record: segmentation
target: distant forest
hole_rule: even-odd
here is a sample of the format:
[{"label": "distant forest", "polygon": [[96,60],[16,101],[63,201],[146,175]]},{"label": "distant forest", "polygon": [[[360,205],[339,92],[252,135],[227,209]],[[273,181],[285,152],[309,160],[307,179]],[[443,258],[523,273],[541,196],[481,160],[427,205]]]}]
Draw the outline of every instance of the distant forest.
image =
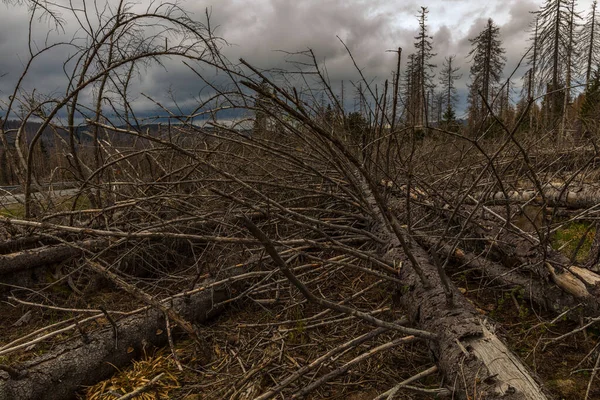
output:
[{"label": "distant forest", "polygon": [[[533,13],[529,33],[529,47],[518,65],[527,67],[525,73],[518,78],[513,71],[505,71],[506,59],[499,26],[490,17],[485,27],[477,36],[470,38],[471,49],[467,56],[470,63],[469,71],[461,71],[457,66],[456,55],[447,55],[442,66],[432,64],[435,44],[428,28],[428,8],[422,7],[418,16],[419,26],[412,53],[408,54],[403,74],[392,79],[401,79],[399,95],[403,108],[400,118],[408,126],[425,126],[431,123],[457,131],[463,128],[457,121],[456,105],[458,100],[456,82],[465,73],[469,74],[467,120],[467,132],[485,132],[490,135],[501,131],[500,124],[511,126],[517,123],[516,118],[528,109],[527,116],[520,122],[519,131],[553,132],[553,137],[559,140],[570,133],[581,136],[597,133],[600,93],[600,21],[596,0],[588,11],[578,11],[575,0],[547,0],[539,10]],[[513,102],[515,88],[520,88],[517,102]],[[365,94],[360,88],[357,95],[364,102]],[[367,109],[363,103],[359,109]],[[401,57],[402,48],[397,56]]]}]

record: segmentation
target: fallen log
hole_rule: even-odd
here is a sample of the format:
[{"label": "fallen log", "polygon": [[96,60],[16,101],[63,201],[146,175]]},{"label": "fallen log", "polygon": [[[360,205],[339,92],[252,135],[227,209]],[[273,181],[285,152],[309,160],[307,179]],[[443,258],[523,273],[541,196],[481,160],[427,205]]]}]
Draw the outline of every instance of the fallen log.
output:
[{"label": "fallen log", "polygon": [[505,204],[506,202],[525,203],[540,205],[544,204],[544,197],[546,201],[546,205],[552,206],[565,207],[571,209],[581,209],[593,207],[600,203],[600,187],[589,185],[581,187],[565,187],[561,185],[546,184],[542,188],[543,192],[533,189],[527,189],[513,190],[506,192],[495,192],[480,200],[488,204]]},{"label": "fallen log", "polygon": [[[425,288],[420,279],[408,268],[403,268],[400,273],[400,279],[404,281],[405,285],[400,297],[400,304],[407,310],[412,321],[421,329],[439,334],[439,340],[430,342],[430,348],[447,380],[449,388],[458,396],[465,398],[470,394],[476,398],[495,399],[527,399],[536,400],[547,399],[542,389],[537,383],[528,369],[506,346],[494,333],[493,325],[484,319],[471,303],[452,285],[454,304],[449,305],[435,266],[431,264],[426,253],[415,244],[414,255],[418,260],[432,288]],[[387,255],[396,259],[405,259],[404,255],[393,251]]]},{"label": "fallen log", "polygon": [[[523,288],[523,296],[548,310],[560,314],[569,309],[582,308],[584,315],[595,316],[600,308],[600,276],[592,270],[573,265],[567,257],[549,247],[543,252],[538,238],[524,231],[511,221],[512,230],[502,229],[501,231],[487,232],[481,227],[489,225],[477,217],[470,221],[472,237],[477,238],[486,246],[486,257],[482,258],[445,244],[435,250],[444,256],[483,272],[491,278],[509,286]],[[431,249],[437,246],[434,240],[422,234],[414,237],[418,243],[426,249]],[[504,225],[506,225],[506,220],[484,205],[484,210]],[[454,222],[461,224],[467,218],[456,212]],[[555,188],[550,188],[548,194],[554,193],[556,199],[560,197]],[[528,191],[523,201],[532,201],[532,194]],[[449,212],[444,210],[436,214],[448,218]],[[533,221],[543,214],[541,212],[530,216]],[[469,201],[478,204],[482,204],[470,195]],[[570,198],[572,206],[576,195],[572,194]],[[589,194],[595,191],[589,188],[584,192]],[[542,268],[532,268],[531,265],[542,265]],[[591,259],[589,267],[595,265],[595,261]],[[428,207],[435,207],[430,204],[424,204]],[[515,198],[517,192],[511,192]],[[600,189],[596,192],[600,197]],[[563,195],[568,198],[568,193]]]},{"label": "fallen log", "polygon": [[[511,223],[509,225],[512,229],[498,229],[488,232],[483,228],[485,221],[479,221],[480,217],[475,217],[471,222],[472,238],[476,238],[487,247],[486,252],[493,260],[473,260],[463,252],[445,253],[451,257],[466,257],[472,261],[479,264],[482,270],[486,270],[499,279],[508,283],[511,282],[528,289],[530,298],[540,304],[546,305],[550,309],[561,314],[565,308],[573,308],[578,305],[582,305],[585,315],[595,316],[600,308],[600,298],[599,294],[600,276],[592,270],[573,265],[570,259],[554,249],[547,243],[541,244],[539,238],[528,233]],[[526,284],[517,274],[525,271],[538,280],[533,288],[532,283]],[[487,207],[483,206],[484,211],[501,222],[503,227],[507,220]],[[547,281],[552,281],[563,293],[558,293],[549,287],[541,288]],[[498,261],[504,268],[498,265],[492,261]],[[535,265],[542,268],[530,268]],[[426,247],[432,246],[430,242]],[[457,213],[456,218],[460,218]]]},{"label": "fallen log", "polygon": [[[446,293],[439,269],[431,261],[427,252],[415,242],[412,243],[410,256],[401,250],[398,235],[391,233],[381,212],[375,212],[377,229],[391,243],[391,248],[384,257],[392,262],[405,261],[408,265],[409,257],[418,264],[425,280],[417,274],[416,268],[402,267],[398,278],[404,282],[399,294],[399,303],[408,313],[408,317],[418,329],[436,334],[438,339],[427,341],[441,371],[446,378],[447,386],[458,398],[476,398],[514,400],[544,400],[548,398],[529,370],[506,346],[494,333],[494,328],[458,290],[452,283],[446,286],[451,293]],[[363,189],[373,210],[382,209],[382,201],[364,184]],[[433,259],[439,261],[439,256],[433,251]]]},{"label": "fallen log", "polygon": [[479,233],[479,237],[486,243],[490,250],[490,254],[509,270],[516,270],[521,269],[525,266],[538,265],[542,268],[527,269],[541,281],[550,280],[565,293],[573,297],[573,302],[582,304],[586,315],[595,316],[600,308],[600,275],[588,269],[573,265],[569,258],[547,245],[544,251],[538,241],[528,242],[508,230],[504,230],[498,240],[494,240]]},{"label": "fallen log", "polygon": [[[61,243],[58,239],[37,235],[31,236],[26,236],[14,238],[8,238],[4,241],[0,243],[0,254],[8,254],[21,251],[39,247],[44,246],[53,245]],[[58,237],[60,233],[56,235]],[[67,236],[63,234],[62,236]]]},{"label": "fallen log", "polygon": [[[559,285],[553,284],[529,271],[524,271],[514,268],[509,268],[500,263],[445,244],[437,248],[437,252],[444,258],[449,258],[453,263],[461,265],[477,271],[488,279],[512,289],[518,288],[522,290],[523,298],[538,305],[543,309],[559,314],[565,310],[574,308],[581,304],[580,299],[561,289]],[[426,249],[430,250],[437,244],[430,238],[423,236],[415,236],[415,240]]]},{"label": "fallen log", "polygon": [[95,251],[105,247],[108,241],[103,239],[87,240],[76,243],[77,247],[66,243],[55,245],[45,246],[38,248],[21,251],[9,254],[0,255],[0,276],[24,270],[57,263],[72,257],[80,255],[84,249]]},{"label": "fallen log", "polygon": [[[81,334],[76,338],[57,346],[46,354],[17,366],[11,366],[12,374],[0,369],[0,400],[57,400],[72,399],[83,386],[91,385],[114,374],[116,369],[128,364],[134,359],[143,355],[149,346],[163,346],[167,344],[165,313],[150,307],[145,312],[124,318],[116,322],[116,332],[110,327],[94,332]],[[188,321],[202,323],[222,312],[222,308],[213,306],[229,298],[229,292],[226,287],[222,286],[209,291],[204,291],[188,296],[173,299],[169,305]]]},{"label": "fallen log", "polygon": [[[547,252],[546,256],[547,260],[542,263],[551,280],[562,290],[584,305],[585,314],[595,317],[600,307],[600,298],[599,294],[600,282],[600,276],[594,272],[584,268],[571,264],[570,260],[565,256],[553,250]],[[512,256],[510,262],[507,258],[503,258],[503,262],[509,265],[513,264],[515,259],[524,264],[529,261],[517,254]],[[539,262],[541,263],[544,256],[538,253]],[[494,246],[500,248],[499,244]]]}]

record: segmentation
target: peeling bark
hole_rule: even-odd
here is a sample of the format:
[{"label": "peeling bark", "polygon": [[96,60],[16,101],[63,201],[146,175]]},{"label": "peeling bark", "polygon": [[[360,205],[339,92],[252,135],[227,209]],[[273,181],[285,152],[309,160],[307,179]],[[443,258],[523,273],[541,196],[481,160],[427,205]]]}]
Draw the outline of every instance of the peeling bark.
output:
[{"label": "peeling bark", "polygon": [[[433,285],[432,289],[425,288],[410,268],[403,268],[400,273],[400,279],[407,283],[400,297],[400,303],[409,312],[409,316],[419,328],[440,334],[438,342],[430,342],[430,348],[447,380],[449,388],[462,398],[466,398],[468,394],[477,398],[513,400],[537,400],[548,399],[527,368],[521,363],[492,331],[492,326],[453,285],[454,307],[448,306],[436,269],[428,260],[426,253],[415,246],[414,250],[428,278]],[[403,254],[388,254],[395,258],[403,258]]]},{"label": "peeling bark", "polygon": [[[410,245],[412,256],[421,268],[425,280],[421,279],[413,268],[406,266],[400,269],[399,278],[404,284],[399,293],[399,304],[408,312],[408,316],[417,328],[437,334],[439,339],[428,341],[430,349],[441,371],[445,375],[448,388],[459,398],[476,398],[514,400],[544,400],[548,398],[536,381],[529,370],[503,343],[493,332],[493,327],[459,291],[452,283],[448,286],[451,293],[446,293],[438,269],[431,261],[426,251],[414,242]],[[382,213],[376,212],[377,218],[376,224],[380,234],[388,239],[392,247],[384,257],[394,263],[401,261],[408,265],[408,257],[402,250],[396,235],[392,235],[386,225]],[[377,210],[375,199],[365,183],[362,187],[373,210]]]},{"label": "peeling bark", "polygon": [[[549,206],[553,206],[565,207],[571,209],[578,209],[589,208],[597,205],[600,201],[600,187],[591,186],[577,187],[570,187],[565,190],[563,186],[556,186],[548,184],[543,187],[543,194]],[[529,189],[524,189],[520,190],[512,190],[507,192],[506,195],[502,192],[491,193],[485,200],[494,204],[503,204],[507,201],[520,203],[531,202],[539,205],[543,205],[543,198],[537,190]]]}]

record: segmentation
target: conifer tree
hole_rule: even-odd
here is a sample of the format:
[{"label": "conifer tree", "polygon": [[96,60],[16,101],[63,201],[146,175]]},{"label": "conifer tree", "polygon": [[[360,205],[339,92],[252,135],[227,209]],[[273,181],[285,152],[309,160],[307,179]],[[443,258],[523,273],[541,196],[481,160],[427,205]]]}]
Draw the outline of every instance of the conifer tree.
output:
[{"label": "conifer tree", "polygon": [[407,65],[404,74],[404,119],[407,126],[416,126],[416,118],[418,97],[417,82],[418,80],[417,75],[418,67],[416,54],[410,54],[407,59]]},{"label": "conifer tree", "polygon": [[538,44],[537,77],[538,88],[547,90],[543,108],[548,128],[554,128],[560,120],[563,110],[565,97],[565,91],[561,90],[566,83],[569,67],[565,68],[569,62],[568,58],[572,57],[574,49],[571,42],[574,27],[575,5],[575,0],[547,0],[538,13],[539,25],[536,39]]},{"label": "conifer tree", "polygon": [[[536,97],[536,75],[539,50],[539,12],[534,12],[535,18],[532,27],[530,40],[532,43],[527,60],[529,67],[523,78],[523,83],[521,95],[521,110],[525,110],[526,102],[533,102]],[[528,130],[532,131],[536,129],[535,116],[531,109],[529,109],[529,117]]]},{"label": "conifer tree", "polygon": [[488,113],[488,106],[492,106],[494,93],[498,91],[502,74],[506,59],[504,55],[505,51],[501,44],[499,27],[494,23],[492,19],[488,19],[486,26],[475,38],[469,40],[472,47],[468,55],[472,60],[470,71],[470,76],[471,82],[469,86],[469,120],[472,125],[481,123],[486,117]]},{"label": "conifer tree", "polygon": [[570,9],[568,26],[567,47],[566,61],[563,67],[565,70],[565,88],[563,96],[562,117],[560,132],[560,138],[564,138],[566,133],[566,128],[568,121],[568,109],[571,99],[571,83],[575,70],[575,60],[578,56],[576,52],[576,48],[574,42],[574,36],[576,27],[576,23],[575,19],[576,15],[574,8],[575,5],[573,1]]},{"label": "conifer tree", "polygon": [[600,65],[600,15],[598,14],[597,1],[594,0],[590,11],[587,16],[580,33],[576,42],[579,57],[577,62],[582,66],[586,87],[589,87],[593,72],[595,67]]},{"label": "conifer tree", "polygon": [[428,117],[428,106],[427,97],[429,90],[433,85],[433,80],[434,76],[432,70],[437,66],[431,63],[431,58],[436,55],[432,51],[432,37],[428,35],[427,19],[428,9],[425,7],[421,7],[421,11],[418,15],[419,21],[419,31],[416,37],[414,45],[416,49],[415,59],[415,72],[416,82],[413,82],[415,86],[416,116],[415,114],[416,124],[422,126],[426,125]]},{"label": "conifer tree", "polygon": [[590,79],[589,84],[585,92],[584,99],[580,111],[580,119],[583,125],[585,131],[585,135],[596,135],[599,133],[600,117],[600,68],[594,71]]},{"label": "conifer tree", "polygon": [[449,129],[450,125],[456,124],[456,111],[457,91],[455,81],[461,78],[462,74],[456,73],[461,69],[455,66],[456,55],[453,55],[445,58],[439,80],[443,96],[442,125],[445,129]]}]

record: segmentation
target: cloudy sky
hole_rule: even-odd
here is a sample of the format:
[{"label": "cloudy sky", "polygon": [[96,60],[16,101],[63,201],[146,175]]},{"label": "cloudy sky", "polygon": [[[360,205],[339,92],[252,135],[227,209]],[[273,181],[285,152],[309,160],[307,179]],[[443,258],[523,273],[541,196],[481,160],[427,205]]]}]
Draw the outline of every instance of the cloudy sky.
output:
[{"label": "cloudy sky", "polygon": [[[418,25],[416,16],[421,6],[429,8],[429,26],[435,53],[434,63],[440,67],[445,56],[456,55],[463,75],[458,87],[462,95],[460,110],[464,109],[465,86],[468,80],[468,63],[466,57],[470,47],[468,39],[475,36],[490,17],[499,25],[508,60],[505,75],[514,69],[526,49],[531,13],[539,8],[544,0],[481,0],[476,2],[463,0],[238,0],[184,1],[179,4],[199,20],[205,20],[205,9],[209,9],[211,23],[217,34],[230,44],[222,50],[231,61],[241,57],[262,68],[289,68],[288,58],[281,50],[292,52],[313,49],[318,59],[326,64],[330,79],[334,82],[356,80],[357,75],[344,48],[336,36],[344,40],[359,65],[370,79],[381,82],[390,76],[395,66],[395,55],[385,51],[399,47],[404,49],[403,58],[414,50],[413,42]],[[23,5],[9,5],[0,3],[0,99],[6,99],[28,60],[27,41],[28,9]],[[170,61],[165,68],[151,68],[142,75],[139,87],[144,93],[168,103],[167,93],[173,94],[184,104],[192,104],[203,90],[203,83],[184,67]],[[68,49],[63,48],[50,52],[35,63],[27,79],[25,89],[35,88],[38,93],[64,93],[63,62],[70,53]],[[53,42],[74,34],[82,35],[71,15],[63,11],[65,23],[64,33],[52,33],[48,40]],[[34,22],[36,43],[40,45],[44,42],[49,26],[46,20]],[[152,105],[140,98],[136,107],[146,113],[153,112]],[[587,11],[593,0],[579,0],[578,9]],[[136,0],[140,7],[149,4],[149,0]],[[518,86],[522,70],[515,75],[514,83]],[[58,4],[68,4],[67,0],[56,0]],[[81,4],[82,0],[74,0],[73,4]],[[98,0],[113,3],[117,0]],[[85,1],[91,6],[93,1]]]}]

